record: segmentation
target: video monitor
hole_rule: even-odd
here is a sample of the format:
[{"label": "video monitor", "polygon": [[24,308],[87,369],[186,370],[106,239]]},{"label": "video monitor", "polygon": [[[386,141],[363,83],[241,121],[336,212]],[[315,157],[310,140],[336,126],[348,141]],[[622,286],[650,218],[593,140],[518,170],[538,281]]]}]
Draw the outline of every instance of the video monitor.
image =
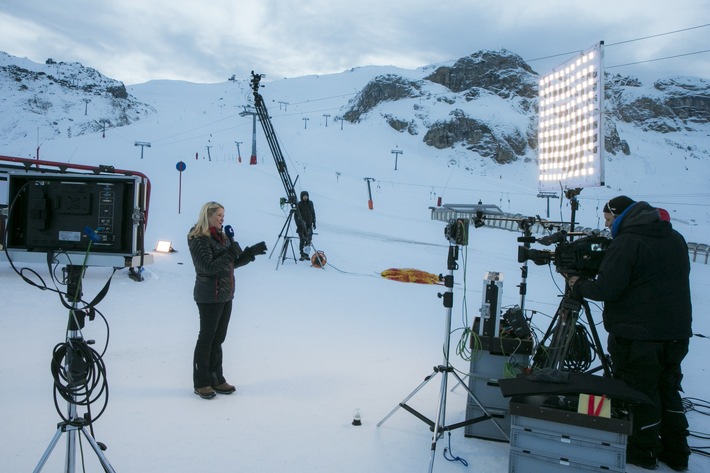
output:
[{"label": "video monitor", "polygon": [[130,176],[78,174],[58,174],[17,172],[8,174],[7,248],[32,252],[46,252],[51,250],[55,252],[80,253],[86,252],[91,241],[91,252],[129,256],[137,254],[137,224],[134,220],[134,210],[139,207],[139,178]]}]

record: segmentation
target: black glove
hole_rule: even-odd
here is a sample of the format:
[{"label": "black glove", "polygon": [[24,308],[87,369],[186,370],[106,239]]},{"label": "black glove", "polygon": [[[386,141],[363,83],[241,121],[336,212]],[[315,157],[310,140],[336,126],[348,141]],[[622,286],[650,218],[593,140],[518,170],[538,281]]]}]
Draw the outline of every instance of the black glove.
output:
[{"label": "black glove", "polygon": [[316,229],[316,225],[314,221],[312,228],[313,228],[314,231]]},{"label": "black glove", "polygon": [[228,248],[228,250],[232,255],[235,258],[242,252],[238,243],[232,240],[232,242]]},{"label": "black glove", "polygon": [[233,227],[230,225],[228,225],[223,228],[224,232],[231,242],[232,241],[234,240],[235,233]]},{"label": "black glove", "polygon": [[575,283],[571,286],[570,291],[570,295],[575,298],[580,300],[584,298],[582,291],[583,284],[587,281],[585,278],[578,278]]},{"label": "black glove", "polygon": [[262,241],[250,247],[249,250],[253,255],[262,255],[266,253],[267,251],[267,247],[264,241]]}]

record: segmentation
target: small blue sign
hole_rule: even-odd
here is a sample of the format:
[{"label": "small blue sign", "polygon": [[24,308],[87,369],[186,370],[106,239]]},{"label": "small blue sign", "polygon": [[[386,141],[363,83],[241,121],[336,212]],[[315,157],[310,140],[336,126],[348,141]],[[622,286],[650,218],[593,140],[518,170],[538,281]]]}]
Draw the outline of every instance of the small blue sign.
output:
[{"label": "small blue sign", "polygon": [[176,169],[180,172],[181,172],[185,171],[186,167],[186,163],[182,161],[179,161],[176,165]]}]

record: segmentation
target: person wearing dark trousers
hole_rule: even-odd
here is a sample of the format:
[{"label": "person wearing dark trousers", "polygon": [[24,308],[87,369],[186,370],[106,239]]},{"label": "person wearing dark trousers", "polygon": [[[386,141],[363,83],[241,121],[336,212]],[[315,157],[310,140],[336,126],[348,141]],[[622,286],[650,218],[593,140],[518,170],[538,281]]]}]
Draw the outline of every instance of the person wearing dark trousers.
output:
[{"label": "person wearing dark trousers", "polygon": [[612,238],[595,279],[591,280],[571,275],[568,280],[573,295],[604,302],[603,322],[608,334],[608,349],[612,360],[613,374],[632,388],[645,394],[652,400],[652,405],[644,404],[629,407],[633,416],[632,434],[628,440],[626,461],[646,469],[656,469],[659,459],[676,471],[687,471],[690,451],[687,441],[688,425],[680,396],[682,375],[681,364],[688,351],[689,339],[692,335],[692,311],[689,279],[690,265],[687,244],[681,234],[674,230],[668,218],[646,202],[635,202],[627,196],[617,196],[604,206],[605,223],[610,227]]},{"label": "person wearing dark trousers", "polygon": [[216,202],[208,202],[202,206],[197,222],[188,233],[188,245],[196,273],[193,295],[198,308],[200,323],[200,327],[193,358],[193,385],[195,394],[204,399],[214,398],[218,394],[230,394],[236,391],[236,387],[227,382],[223,373],[223,354],[222,345],[226,338],[231,314],[235,288],[234,269],[254,261],[256,255],[265,254],[267,249],[263,241],[251,247],[241,248],[234,238],[234,231],[230,225],[223,228],[224,218],[224,207]]},{"label": "person wearing dark trousers", "polygon": [[302,191],[300,194],[300,200],[297,205],[301,218],[302,225],[297,225],[298,230],[300,258],[302,260],[309,260],[309,255],[305,252],[305,248],[310,246],[313,232],[316,228],[316,215],[313,203],[310,199],[308,191]]}]

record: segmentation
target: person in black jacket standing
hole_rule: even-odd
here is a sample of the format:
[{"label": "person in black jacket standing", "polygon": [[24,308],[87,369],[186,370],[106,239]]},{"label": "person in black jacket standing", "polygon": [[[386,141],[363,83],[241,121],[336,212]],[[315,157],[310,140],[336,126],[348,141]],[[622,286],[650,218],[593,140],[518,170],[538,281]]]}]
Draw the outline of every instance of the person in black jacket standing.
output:
[{"label": "person in black jacket standing", "polygon": [[297,205],[301,218],[302,225],[297,225],[299,238],[299,242],[300,260],[308,260],[309,256],[304,250],[305,247],[310,246],[313,232],[316,228],[316,216],[313,203],[310,199],[307,191],[302,191],[300,194],[300,200]]},{"label": "person in black jacket standing", "polygon": [[612,359],[614,376],[623,380],[631,387],[649,396],[654,405],[632,406],[633,430],[627,444],[627,462],[649,469],[656,469],[658,458],[677,471],[687,471],[690,452],[687,442],[688,426],[680,397],[682,375],[681,363],[688,351],[689,339],[692,335],[692,312],[689,279],[690,266],[687,245],[682,235],[673,229],[669,221],[662,219],[657,209],[645,202],[635,202],[627,196],[618,196],[608,202],[604,209],[605,222],[611,229],[612,239],[595,280],[589,280],[573,276],[568,279],[573,295],[604,302],[603,321],[608,334],[608,349]]},{"label": "person in black jacket standing", "polygon": [[224,216],[224,207],[216,202],[208,202],[201,207],[198,221],[188,234],[188,245],[195,269],[196,277],[193,295],[198,308],[200,319],[200,328],[193,359],[193,378],[194,392],[204,399],[214,398],[216,393],[229,394],[235,392],[236,388],[227,382],[223,374],[223,358],[222,345],[225,340],[231,315],[234,292],[234,269],[254,261],[256,255],[265,253],[267,248],[264,242],[242,249],[234,239],[233,229],[229,226],[223,228]]}]

